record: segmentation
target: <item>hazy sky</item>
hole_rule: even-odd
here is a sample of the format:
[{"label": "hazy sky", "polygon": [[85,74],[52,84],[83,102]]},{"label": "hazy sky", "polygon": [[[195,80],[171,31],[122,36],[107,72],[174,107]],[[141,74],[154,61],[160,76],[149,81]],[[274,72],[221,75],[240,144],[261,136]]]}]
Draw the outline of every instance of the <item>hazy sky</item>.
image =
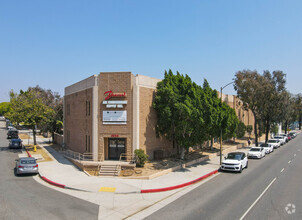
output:
[{"label": "hazy sky", "polygon": [[[134,74],[140,74],[162,79],[164,71],[170,68],[175,72],[187,74],[198,84],[202,84],[204,78],[208,80],[212,88],[217,89],[232,81],[237,70],[245,69],[258,70],[261,74],[263,70],[283,70],[287,75],[287,89],[294,94],[302,92],[302,0],[194,0],[173,1],[163,0],[156,1],[150,0],[109,0],[105,1],[97,0],[47,0],[0,0],[0,77],[1,81],[0,92],[0,102],[9,101],[8,93],[12,89],[16,91],[37,85],[64,94],[64,88],[76,82],[99,72],[114,71],[130,71]],[[223,93],[236,94],[230,85]]]}]

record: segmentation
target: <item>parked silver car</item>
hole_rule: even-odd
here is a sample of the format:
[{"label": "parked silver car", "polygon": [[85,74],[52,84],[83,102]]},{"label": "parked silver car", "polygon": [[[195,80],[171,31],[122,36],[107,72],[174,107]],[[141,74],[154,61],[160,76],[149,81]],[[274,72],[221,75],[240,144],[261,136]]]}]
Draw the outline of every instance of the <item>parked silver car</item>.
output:
[{"label": "parked silver car", "polygon": [[35,158],[29,157],[26,157],[22,158],[16,159],[16,173],[17,175],[22,174],[38,174],[38,165]]}]

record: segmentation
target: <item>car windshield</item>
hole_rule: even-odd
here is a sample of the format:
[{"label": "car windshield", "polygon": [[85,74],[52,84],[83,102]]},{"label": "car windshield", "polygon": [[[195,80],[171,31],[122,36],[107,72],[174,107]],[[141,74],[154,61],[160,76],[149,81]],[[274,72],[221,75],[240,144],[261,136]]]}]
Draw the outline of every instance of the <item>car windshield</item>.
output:
[{"label": "car windshield", "polygon": [[264,147],[269,147],[269,145],[267,144],[262,144],[259,146]]},{"label": "car windshield", "polygon": [[242,155],[240,154],[228,154],[226,159],[240,160],[241,160]]},{"label": "car windshield", "polygon": [[260,151],[260,148],[251,148],[250,151]]},{"label": "car windshield", "polygon": [[34,160],[21,160],[21,164],[34,164],[37,162]]},{"label": "car windshield", "polygon": [[18,140],[12,140],[13,143],[20,143],[22,141]]},{"label": "car windshield", "polygon": [[277,140],[270,140],[267,142],[272,143],[277,143]]}]

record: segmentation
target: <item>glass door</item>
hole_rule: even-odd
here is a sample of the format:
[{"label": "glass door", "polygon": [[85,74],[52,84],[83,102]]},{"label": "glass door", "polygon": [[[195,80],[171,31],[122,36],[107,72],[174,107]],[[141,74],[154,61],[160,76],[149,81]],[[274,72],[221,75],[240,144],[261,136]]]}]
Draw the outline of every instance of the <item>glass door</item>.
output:
[{"label": "glass door", "polygon": [[109,160],[119,160],[120,156],[121,153],[125,153],[125,139],[123,138],[117,138],[115,139],[109,138],[108,142],[108,146],[109,150],[108,149],[109,154],[108,156]]}]

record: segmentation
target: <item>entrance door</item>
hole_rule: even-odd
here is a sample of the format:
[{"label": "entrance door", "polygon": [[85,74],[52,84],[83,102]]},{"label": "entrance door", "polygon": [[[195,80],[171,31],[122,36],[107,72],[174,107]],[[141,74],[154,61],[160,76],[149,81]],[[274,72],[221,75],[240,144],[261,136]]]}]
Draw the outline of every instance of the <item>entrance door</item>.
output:
[{"label": "entrance door", "polygon": [[108,141],[109,154],[108,156],[109,160],[119,160],[120,156],[121,153],[125,153],[125,139],[123,138],[119,138],[115,139],[109,138]]}]

